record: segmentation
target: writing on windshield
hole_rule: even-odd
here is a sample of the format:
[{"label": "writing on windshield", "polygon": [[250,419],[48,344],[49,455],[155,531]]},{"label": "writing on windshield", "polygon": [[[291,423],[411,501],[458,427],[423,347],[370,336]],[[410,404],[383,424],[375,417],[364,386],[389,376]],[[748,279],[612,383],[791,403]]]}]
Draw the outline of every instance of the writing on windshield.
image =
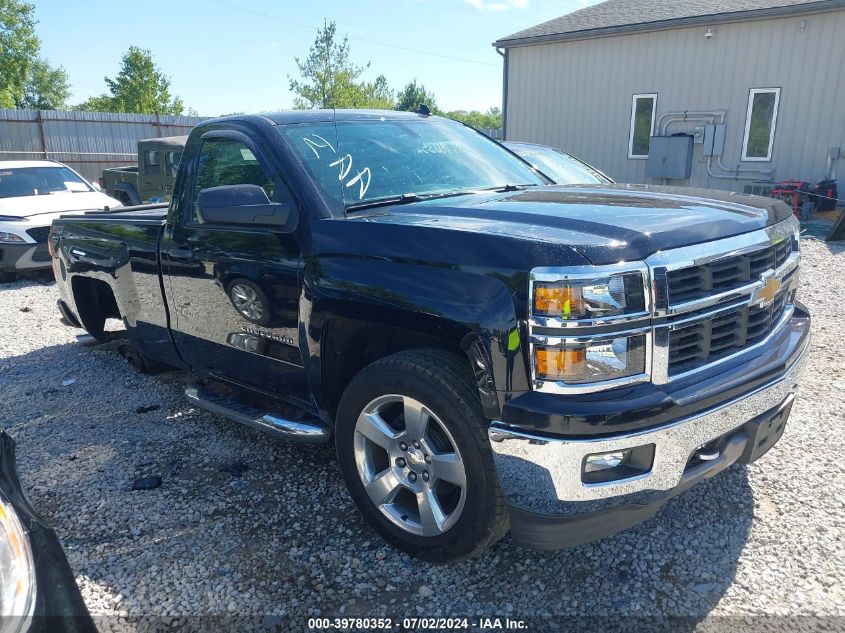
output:
[{"label": "writing on windshield", "polygon": [[417,196],[486,189],[512,184],[532,185],[545,183],[531,168],[488,138],[458,123],[438,118],[404,119],[374,118],[370,120],[346,121],[280,126],[279,131],[288,139],[312,177],[329,199],[343,206],[410,195]]}]

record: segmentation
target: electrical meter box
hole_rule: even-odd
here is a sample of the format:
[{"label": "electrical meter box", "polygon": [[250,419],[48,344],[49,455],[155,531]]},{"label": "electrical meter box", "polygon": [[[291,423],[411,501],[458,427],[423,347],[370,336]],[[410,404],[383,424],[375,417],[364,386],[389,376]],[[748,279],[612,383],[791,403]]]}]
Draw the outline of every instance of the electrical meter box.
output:
[{"label": "electrical meter box", "polygon": [[717,156],[722,156],[724,152],[725,139],[726,133],[726,124],[710,124],[705,126],[702,153],[704,157]]},{"label": "electrical meter box", "polygon": [[681,180],[690,178],[692,165],[694,139],[692,135],[684,134],[669,136],[652,136],[650,140],[649,153],[646,169],[646,177],[653,178],[661,178]]}]

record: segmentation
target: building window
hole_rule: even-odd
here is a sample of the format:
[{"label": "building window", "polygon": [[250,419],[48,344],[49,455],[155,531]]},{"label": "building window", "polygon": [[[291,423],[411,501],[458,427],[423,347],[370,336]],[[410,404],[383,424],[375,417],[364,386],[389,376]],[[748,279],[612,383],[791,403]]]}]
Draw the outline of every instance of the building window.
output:
[{"label": "building window", "polygon": [[637,94],[633,95],[631,115],[628,158],[644,159],[648,157],[650,141],[653,131],[656,109],[657,93]]},{"label": "building window", "polygon": [[750,89],[747,111],[743,144],[742,161],[770,161],[772,156],[772,150],[778,111],[780,88]]}]

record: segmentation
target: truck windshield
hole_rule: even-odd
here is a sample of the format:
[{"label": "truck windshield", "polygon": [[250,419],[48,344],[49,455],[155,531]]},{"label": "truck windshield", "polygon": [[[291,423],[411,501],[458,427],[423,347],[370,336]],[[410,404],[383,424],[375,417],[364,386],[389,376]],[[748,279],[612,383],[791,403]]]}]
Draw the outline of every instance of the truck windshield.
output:
[{"label": "truck windshield", "polygon": [[280,133],[289,141],[311,175],[329,199],[347,209],[375,204],[381,201],[408,201],[443,195],[513,186],[528,186],[548,184],[546,180],[523,162],[486,137],[460,124],[440,119],[400,120],[369,120],[326,122],[279,127]]},{"label": "truck windshield", "polygon": [[69,168],[61,166],[46,166],[44,167],[34,167],[0,168],[0,198],[5,198],[83,192],[94,191],[90,186]]}]

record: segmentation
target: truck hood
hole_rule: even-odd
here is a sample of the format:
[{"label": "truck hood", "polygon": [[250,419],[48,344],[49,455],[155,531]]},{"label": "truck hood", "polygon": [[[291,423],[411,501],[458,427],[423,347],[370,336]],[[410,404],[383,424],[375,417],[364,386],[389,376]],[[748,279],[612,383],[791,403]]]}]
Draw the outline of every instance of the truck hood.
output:
[{"label": "truck hood", "polygon": [[9,216],[23,218],[27,218],[38,215],[85,210],[101,209],[106,206],[113,208],[122,206],[120,202],[102,193],[96,192],[87,192],[65,193],[50,195],[40,195],[0,198],[0,216]]},{"label": "truck hood", "polygon": [[594,265],[641,260],[658,251],[711,241],[760,229],[787,218],[792,211],[784,203],[770,198],[720,191],[675,187],[613,184],[609,185],[549,186],[501,194],[478,194],[393,206],[359,220],[370,222],[408,224],[477,233],[497,234],[516,238],[571,246]]}]

